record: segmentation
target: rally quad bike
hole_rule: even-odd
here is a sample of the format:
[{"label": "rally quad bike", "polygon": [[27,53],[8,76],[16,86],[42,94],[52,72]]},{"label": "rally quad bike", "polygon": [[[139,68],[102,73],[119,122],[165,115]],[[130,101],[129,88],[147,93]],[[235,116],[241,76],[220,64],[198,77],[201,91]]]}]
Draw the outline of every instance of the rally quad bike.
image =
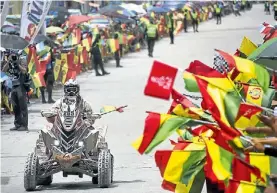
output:
[{"label": "rally quad bike", "polygon": [[[105,136],[107,131],[107,127],[103,128],[88,128],[83,119],[83,113],[76,108],[68,105],[68,108],[63,108],[56,113],[51,111],[42,111],[41,114],[49,120],[54,117],[53,127],[42,129],[33,152],[29,154],[25,165],[24,176],[24,186],[27,191],[34,191],[37,185],[51,185],[54,173],[63,172],[63,177],[67,177],[69,175],[78,175],[81,179],[84,174],[92,177],[92,183],[97,184],[101,188],[106,188],[110,187],[113,181],[113,167],[114,159],[105,140]],[[100,114],[101,115],[106,114],[117,110],[114,110]]]}]

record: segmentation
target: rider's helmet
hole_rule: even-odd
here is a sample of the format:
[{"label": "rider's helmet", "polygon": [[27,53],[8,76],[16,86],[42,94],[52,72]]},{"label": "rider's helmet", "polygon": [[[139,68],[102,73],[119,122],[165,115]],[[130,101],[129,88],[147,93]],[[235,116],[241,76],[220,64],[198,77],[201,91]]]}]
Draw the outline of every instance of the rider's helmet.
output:
[{"label": "rider's helmet", "polygon": [[80,88],[80,87],[76,80],[72,79],[69,79],[64,85],[64,96],[70,98],[74,98],[79,96]]}]

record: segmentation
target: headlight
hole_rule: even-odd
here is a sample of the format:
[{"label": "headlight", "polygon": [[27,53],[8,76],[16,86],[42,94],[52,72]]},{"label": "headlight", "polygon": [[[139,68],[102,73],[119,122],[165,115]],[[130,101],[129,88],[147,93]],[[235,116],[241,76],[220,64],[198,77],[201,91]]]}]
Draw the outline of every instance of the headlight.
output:
[{"label": "headlight", "polygon": [[54,140],[54,146],[59,146],[60,144],[60,143],[58,140]]},{"label": "headlight", "polygon": [[79,141],[78,144],[79,147],[83,147],[84,146],[84,142],[83,141]]}]

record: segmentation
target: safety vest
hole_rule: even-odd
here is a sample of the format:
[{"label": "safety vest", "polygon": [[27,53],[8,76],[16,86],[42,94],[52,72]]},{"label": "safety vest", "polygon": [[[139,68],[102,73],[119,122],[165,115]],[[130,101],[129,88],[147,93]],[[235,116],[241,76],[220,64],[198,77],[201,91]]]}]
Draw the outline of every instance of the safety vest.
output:
[{"label": "safety vest", "polygon": [[123,44],[123,37],[122,33],[118,32],[116,32],[118,35],[119,44]]},{"label": "safety vest", "polygon": [[94,35],[99,34],[99,30],[97,26],[95,29],[94,27],[93,33]]},{"label": "safety vest", "polygon": [[184,12],[184,18],[187,19],[188,19],[188,12]]},{"label": "safety vest", "polygon": [[198,15],[196,11],[195,13],[192,13],[192,18],[195,20],[197,20]]},{"label": "safety vest", "polygon": [[147,27],[147,36],[150,38],[155,38],[157,34],[156,33],[157,29],[156,25],[153,24],[149,24]]},{"label": "safety vest", "polygon": [[[172,22],[173,22],[173,28],[175,28],[175,24],[174,20],[172,19],[169,17],[167,21],[167,27],[170,28],[172,27]],[[174,21],[170,21],[172,20]]]},{"label": "safety vest", "polygon": [[218,6],[216,9],[216,14],[220,14],[221,10]]},{"label": "safety vest", "polygon": [[274,6],[274,11],[277,11],[277,3],[274,3],[273,8]]}]

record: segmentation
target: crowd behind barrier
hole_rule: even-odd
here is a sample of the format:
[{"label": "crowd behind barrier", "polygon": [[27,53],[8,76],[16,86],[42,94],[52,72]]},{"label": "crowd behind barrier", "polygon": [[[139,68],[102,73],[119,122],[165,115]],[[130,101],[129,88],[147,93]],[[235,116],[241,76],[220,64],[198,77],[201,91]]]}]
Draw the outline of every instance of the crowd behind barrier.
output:
[{"label": "crowd behind barrier", "polygon": [[[31,97],[39,97],[40,93],[39,88],[45,85],[44,75],[48,64],[52,63],[54,67],[54,76],[56,85],[65,83],[68,79],[73,78],[85,71],[93,69],[91,52],[90,52],[93,39],[98,32],[101,36],[101,43],[100,47],[102,56],[104,63],[114,58],[114,52],[119,49],[119,44],[123,44],[123,51],[122,55],[133,52],[137,52],[146,47],[145,35],[144,32],[146,27],[149,23],[149,19],[152,17],[157,25],[159,38],[168,37],[168,30],[166,21],[167,13],[154,13],[154,15],[148,14],[129,22],[116,23],[110,18],[102,15],[70,16],[66,22],[60,26],[51,26],[47,28],[47,36],[45,40],[31,45],[23,50],[27,63],[28,72],[32,78],[32,87],[34,92]],[[11,83],[7,74],[1,71],[1,107],[5,108],[6,112],[12,112],[12,107],[9,98],[11,90]],[[198,14],[199,22],[203,22],[214,18],[214,3],[209,3],[183,8],[190,11],[194,8]],[[175,31],[175,36],[183,30],[183,9],[174,11]],[[231,4],[227,4],[223,9],[222,15],[227,15],[233,12]],[[119,39],[114,39],[114,33],[120,31],[122,35]],[[188,25],[191,25],[191,18],[188,14]],[[3,60],[7,59],[7,55],[3,55]]]}]

